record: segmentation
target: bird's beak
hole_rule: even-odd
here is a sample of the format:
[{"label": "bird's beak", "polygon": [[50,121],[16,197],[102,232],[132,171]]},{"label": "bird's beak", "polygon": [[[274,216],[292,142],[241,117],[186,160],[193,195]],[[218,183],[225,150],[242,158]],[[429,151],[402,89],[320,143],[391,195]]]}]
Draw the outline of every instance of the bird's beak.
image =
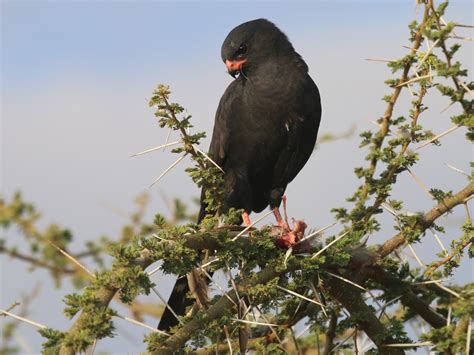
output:
[{"label": "bird's beak", "polygon": [[246,63],[248,61],[245,59],[232,61],[228,59],[225,62],[226,65],[229,73],[231,76],[235,78],[236,74],[239,72],[240,72],[242,65]]}]

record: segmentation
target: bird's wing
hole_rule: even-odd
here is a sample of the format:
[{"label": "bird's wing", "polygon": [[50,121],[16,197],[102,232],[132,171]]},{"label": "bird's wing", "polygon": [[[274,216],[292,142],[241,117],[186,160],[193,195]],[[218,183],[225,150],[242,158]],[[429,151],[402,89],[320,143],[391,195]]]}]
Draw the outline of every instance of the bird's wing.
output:
[{"label": "bird's wing", "polygon": [[219,103],[216,114],[212,138],[210,144],[209,153],[213,160],[223,169],[228,152],[230,140],[230,135],[232,116],[234,111],[233,107],[240,88],[237,81],[233,81],[228,87],[224,93]]},{"label": "bird's wing", "polygon": [[[219,166],[224,169],[225,164],[229,149],[230,139],[231,124],[233,112],[233,108],[239,87],[237,81],[233,81],[228,87],[224,93],[219,103],[215,118],[214,127],[209,150],[209,156]],[[204,201],[205,193],[205,188],[203,188],[201,192],[200,207],[200,211],[198,217],[198,224],[206,216],[206,205]]]},{"label": "bird's wing", "polygon": [[321,109],[319,93],[315,85],[311,80],[311,84],[305,89],[306,95],[302,95],[298,101],[294,111],[289,112],[285,122],[287,130],[287,139],[285,147],[281,152],[275,167],[273,183],[274,187],[284,187],[295,178],[298,173],[303,167],[309,158],[314,148],[321,116]]}]

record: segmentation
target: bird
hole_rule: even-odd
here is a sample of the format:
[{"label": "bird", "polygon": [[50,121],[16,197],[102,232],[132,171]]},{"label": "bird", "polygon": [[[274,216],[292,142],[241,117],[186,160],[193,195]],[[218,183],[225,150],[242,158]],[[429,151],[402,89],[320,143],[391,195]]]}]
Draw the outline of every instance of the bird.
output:
[{"label": "bird", "polygon": [[[209,157],[224,170],[224,211],[233,208],[243,210],[242,219],[245,225],[250,225],[249,213],[262,211],[269,206],[283,232],[280,245],[288,247],[295,243],[295,236],[281,216],[279,209],[287,186],[296,176],[306,163],[314,150],[322,113],[320,94],[318,88],[308,73],[309,67],[296,51],[286,35],[271,21],[261,18],[243,23],[232,29],[223,42],[221,49],[221,57],[233,79],[220,100],[216,113],[212,137],[209,150]],[[193,300],[185,297],[189,287],[187,277],[179,277],[168,301],[168,306],[178,315],[183,315],[187,307],[193,304]],[[179,322],[167,307],[161,318],[158,329],[167,331]],[[207,215],[206,206],[201,196],[201,206],[198,218],[198,224]],[[302,229],[301,222],[293,231]]]}]

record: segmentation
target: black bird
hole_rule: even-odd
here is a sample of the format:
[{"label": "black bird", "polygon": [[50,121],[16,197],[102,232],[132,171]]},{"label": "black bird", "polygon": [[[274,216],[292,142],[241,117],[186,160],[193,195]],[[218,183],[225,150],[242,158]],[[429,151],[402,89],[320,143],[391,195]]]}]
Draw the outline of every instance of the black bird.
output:
[{"label": "black bird", "polygon": [[[214,128],[209,153],[212,159],[223,169],[226,194],[224,204],[226,208],[244,209],[243,222],[249,224],[248,214],[261,211],[268,206],[273,210],[279,224],[285,231],[290,232],[278,210],[288,183],[292,181],[308,160],[314,148],[321,117],[320,92],[308,73],[308,66],[295,50],[285,34],[267,19],[258,19],[240,24],[230,32],[222,45],[221,56],[230,73],[235,79],[227,88],[220,101],[216,114]],[[176,283],[169,300],[168,305],[179,315],[183,315],[187,306],[193,302],[185,297],[189,289],[186,277],[180,277]],[[168,330],[177,324],[176,319],[167,308],[160,321],[159,329]],[[206,216],[205,206],[202,200],[198,223]],[[284,240],[284,245],[293,243],[293,240]]]}]

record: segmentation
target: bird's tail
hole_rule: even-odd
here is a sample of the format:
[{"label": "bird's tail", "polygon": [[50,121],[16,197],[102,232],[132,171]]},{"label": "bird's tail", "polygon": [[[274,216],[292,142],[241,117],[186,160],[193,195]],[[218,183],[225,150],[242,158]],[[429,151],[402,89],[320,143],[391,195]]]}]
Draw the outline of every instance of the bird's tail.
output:
[{"label": "bird's tail", "polygon": [[189,287],[187,277],[182,276],[177,279],[168,301],[168,305],[162,315],[158,327],[158,329],[166,332],[178,324],[178,320],[169,308],[173,310],[176,315],[180,316],[184,315],[187,307],[193,305],[193,300],[186,297],[186,296],[189,291]]},{"label": "bird's tail", "polygon": [[[177,280],[174,286],[168,301],[168,307],[166,307],[161,317],[158,327],[158,329],[166,332],[178,324],[178,320],[175,315],[171,312],[169,308],[171,308],[177,316],[182,316],[186,313],[186,308],[190,306],[194,303],[193,299],[187,297],[187,295],[190,290],[187,278],[185,275],[180,275]],[[201,203],[201,208],[198,217],[197,223],[199,224],[206,215],[206,209],[204,203]]]}]

